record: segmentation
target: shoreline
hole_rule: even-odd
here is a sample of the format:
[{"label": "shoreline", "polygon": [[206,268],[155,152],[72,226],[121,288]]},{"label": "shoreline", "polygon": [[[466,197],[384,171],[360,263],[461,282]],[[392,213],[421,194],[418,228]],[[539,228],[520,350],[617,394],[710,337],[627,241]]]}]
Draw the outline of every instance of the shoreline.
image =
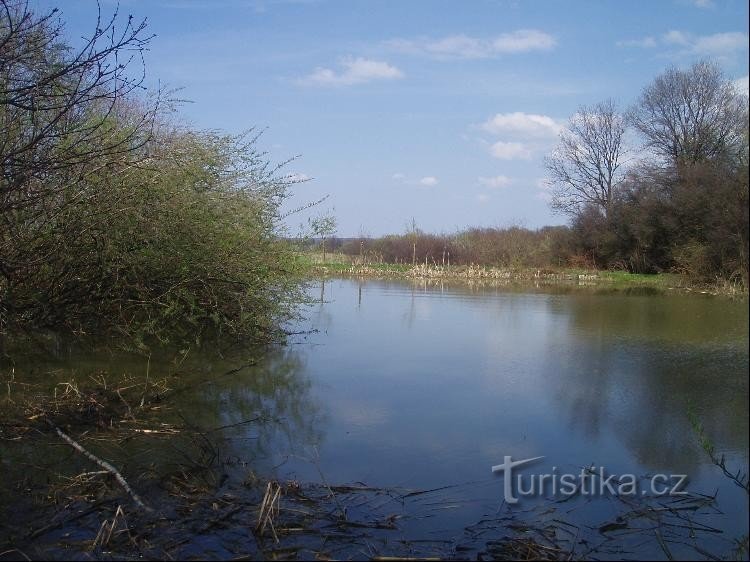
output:
[{"label": "shoreline", "polygon": [[474,284],[480,283],[493,286],[531,283],[547,285],[562,285],[574,287],[610,289],[616,291],[674,292],[686,294],[691,293],[715,296],[748,297],[748,288],[725,281],[718,281],[712,284],[692,282],[682,275],[669,273],[647,274],[637,274],[621,271],[575,269],[571,268],[514,268],[472,265],[468,266],[415,265],[391,264],[387,263],[355,264],[339,262],[324,263],[310,263],[307,267],[309,275],[315,278],[327,277],[336,278],[406,279]]}]

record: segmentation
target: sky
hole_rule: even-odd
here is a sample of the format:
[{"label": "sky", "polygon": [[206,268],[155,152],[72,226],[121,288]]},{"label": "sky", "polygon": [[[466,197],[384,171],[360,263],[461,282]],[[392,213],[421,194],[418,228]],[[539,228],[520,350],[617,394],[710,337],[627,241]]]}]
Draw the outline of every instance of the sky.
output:
[{"label": "sky", "polygon": [[[669,66],[683,68],[705,57],[717,62],[742,92],[748,89],[748,0],[516,0],[443,1],[439,0],[120,0],[120,13],[147,20],[149,32],[155,34],[145,58],[149,84],[181,89],[178,96],[190,101],[180,108],[181,117],[195,127],[236,133],[255,127],[265,130],[258,144],[275,163],[297,156],[284,171],[306,181],[296,185],[289,207],[328,197],[311,211],[289,217],[292,232],[312,214],[333,213],[337,219],[339,237],[404,232],[413,219],[419,228],[431,232],[452,232],[468,226],[524,226],[530,228],[566,223],[567,218],[550,211],[543,159],[555,146],[560,130],[579,107],[612,98],[624,109],[635,103],[642,89]],[[73,45],[94,28],[96,0],[31,0],[39,8],[59,7]],[[101,0],[102,11],[109,15],[117,6],[112,0]]]}]

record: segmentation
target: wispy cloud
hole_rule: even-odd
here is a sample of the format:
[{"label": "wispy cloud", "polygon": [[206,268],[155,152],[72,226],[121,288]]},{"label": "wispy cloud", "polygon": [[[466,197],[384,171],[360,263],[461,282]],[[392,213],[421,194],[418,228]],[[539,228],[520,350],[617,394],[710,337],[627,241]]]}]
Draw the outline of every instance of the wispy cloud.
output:
[{"label": "wispy cloud", "polygon": [[498,189],[506,187],[510,185],[512,181],[509,177],[502,175],[490,177],[479,177],[477,180],[479,184],[485,187],[492,189]]},{"label": "wispy cloud", "polygon": [[685,46],[689,45],[690,41],[689,36],[687,33],[677,30],[671,30],[663,35],[661,39],[663,43],[670,45],[674,45]]},{"label": "wispy cloud", "polygon": [[403,78],[404,74],[400,69],[386,62],[359,57],[355,58],[348,57],[341,60],[339,64],[340,70],[334,70],[330,68],[318,67],[310,74],[302,79],[302,83],[324,86],[345,86],[365,83],[377,80],[390,80]]},{"label": "wispy cloud", "polygon": [[503,160],[527,160],[531,158],[531,151],[524,143],[516,142],[507,142],[499,141],[491,145],[490,152],[493,157]]},{"label": "wispy cloud", "polygon": [[552,201],[552,185],[549,179],[543,177],[537,179],[535,183],[536,191],[535,198],[539,199],[548,203]]},{"label": "wispy cloud", "polygon": [[549,179],[545,177],[541,177],[543,178],[538,178],[535,183],[536,188],[541,191],[548,191],[551,189],[552,185]]},{"label": "wispy cloud", "polygon": [[498,113],[492,117],[480,126],[483,130],[493,134],[512,134],[527,137],[553,137],[557,136],[562,128],[562,125],[547,115],[531,114],[520,112],[513,112],[511,113]]},{"label": "wispy cloud", "polygon": [[728,54],[735,51],[744,50],[748,48],[748,34],[741,32],[728,32],[696,37],[692,42],[691,50],[697,54],[704,55],[717,55]]},{"label": "wispy cloud", "polygon": [[256,12],[260,13],[265,12],[271,8],[278,6],[289,5],[302,5],[315,4],[321,0],[167,0],[163,2],[163,7],[171,9],[197,11],[215,11],[218,9],[251,9]]},{"label": "wispy cloud", "polygon": [[388,47],[397,51],[409,54],[427,56],[440,59],[477,59],[538,51],[547,51],[553,49],[558,41],[551,35],[542,31],[533,29],[523,29],[488,38],[479,38],[461,34],[448,36],[437,39],[426,38],[410,39],[395,39],[385,43]]},{"label": "wispy cloud", "polygon": [[658,46],[658,40],[652,36],[648,36],[643,38],[618,41],[616,44],[619,47],[627,47],[650,48],[654,48]]},{"label": "wispy cloud", "polygon": [[422,187],[427,187],[427,188],[436,186],[439,182],[438,178],[434,176],[424,176],[418,179],[411,179],[402,173],[394,173],[391,177],[392,180],[401,184]]},{"label": "wispy cloud", "polygon": [[538,199],[547,203],[550,203],[552,200],[552,194],[546,191],[539,191],[535,194],[534,198]]},{"label": "wispy cloud", "polygon": [[724,32],[705,35],[698,35],[679,30],[670,30],[659,37],[647,36],[647,37],[618,41],[617,45],[621,47],[656,48],[661,48],[674,50],[678,54],[684,55],[688,54],[700,56],[726,56],[748,48],[748,34],[744,32]]}]

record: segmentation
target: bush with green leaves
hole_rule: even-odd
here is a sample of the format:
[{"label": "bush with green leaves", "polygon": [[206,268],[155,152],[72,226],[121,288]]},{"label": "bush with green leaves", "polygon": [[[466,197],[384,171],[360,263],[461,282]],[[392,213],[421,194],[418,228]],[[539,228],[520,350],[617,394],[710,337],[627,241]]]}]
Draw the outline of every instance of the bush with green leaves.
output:
[{"label": "bush with green leaves", "polygon": [[283,241],[280,208],[293,181],[258,148],[258,134],[230,135],[179,127],[167,115],[164,97],[141,95],[142,79],[123,60],[145,48],[144,24],[116,26],[117,13],[108,24],[100,23],[80,51],[66,44],[56,11],[37,16],[24,2],[0,0],[0,165],[0,330],[63,330],[89,334],[118,334],[138,343],[195,340],[209,335],[255,342],[275,339],[301,299],[296,253]]}]

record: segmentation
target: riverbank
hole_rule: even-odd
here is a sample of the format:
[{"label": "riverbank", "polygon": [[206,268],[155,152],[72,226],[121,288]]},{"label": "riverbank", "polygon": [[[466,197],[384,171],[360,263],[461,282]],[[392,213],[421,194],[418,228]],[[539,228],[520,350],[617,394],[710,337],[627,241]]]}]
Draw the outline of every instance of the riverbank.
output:
[{"label": "riverbank", "polygon": [[597,270],[574,268],[508,268],[472,265],[444,265],[372,263],[363,264],[353,263],[345,256],[329,255],[324,263],[319,256],[306,257],[305,266],[308,275],[316,277],[344,277],[420,279],[470,283],[509,284],[515,283],[564,284],[571,286],[597,287],[615,290],[640,290],[694,292],[702,294],[733,296],[747,296],[749,290],[740,284],[719,280],[712,284],[695,282],[682,275],[670,273],[648,274],[638,274],[621,271]]}]

